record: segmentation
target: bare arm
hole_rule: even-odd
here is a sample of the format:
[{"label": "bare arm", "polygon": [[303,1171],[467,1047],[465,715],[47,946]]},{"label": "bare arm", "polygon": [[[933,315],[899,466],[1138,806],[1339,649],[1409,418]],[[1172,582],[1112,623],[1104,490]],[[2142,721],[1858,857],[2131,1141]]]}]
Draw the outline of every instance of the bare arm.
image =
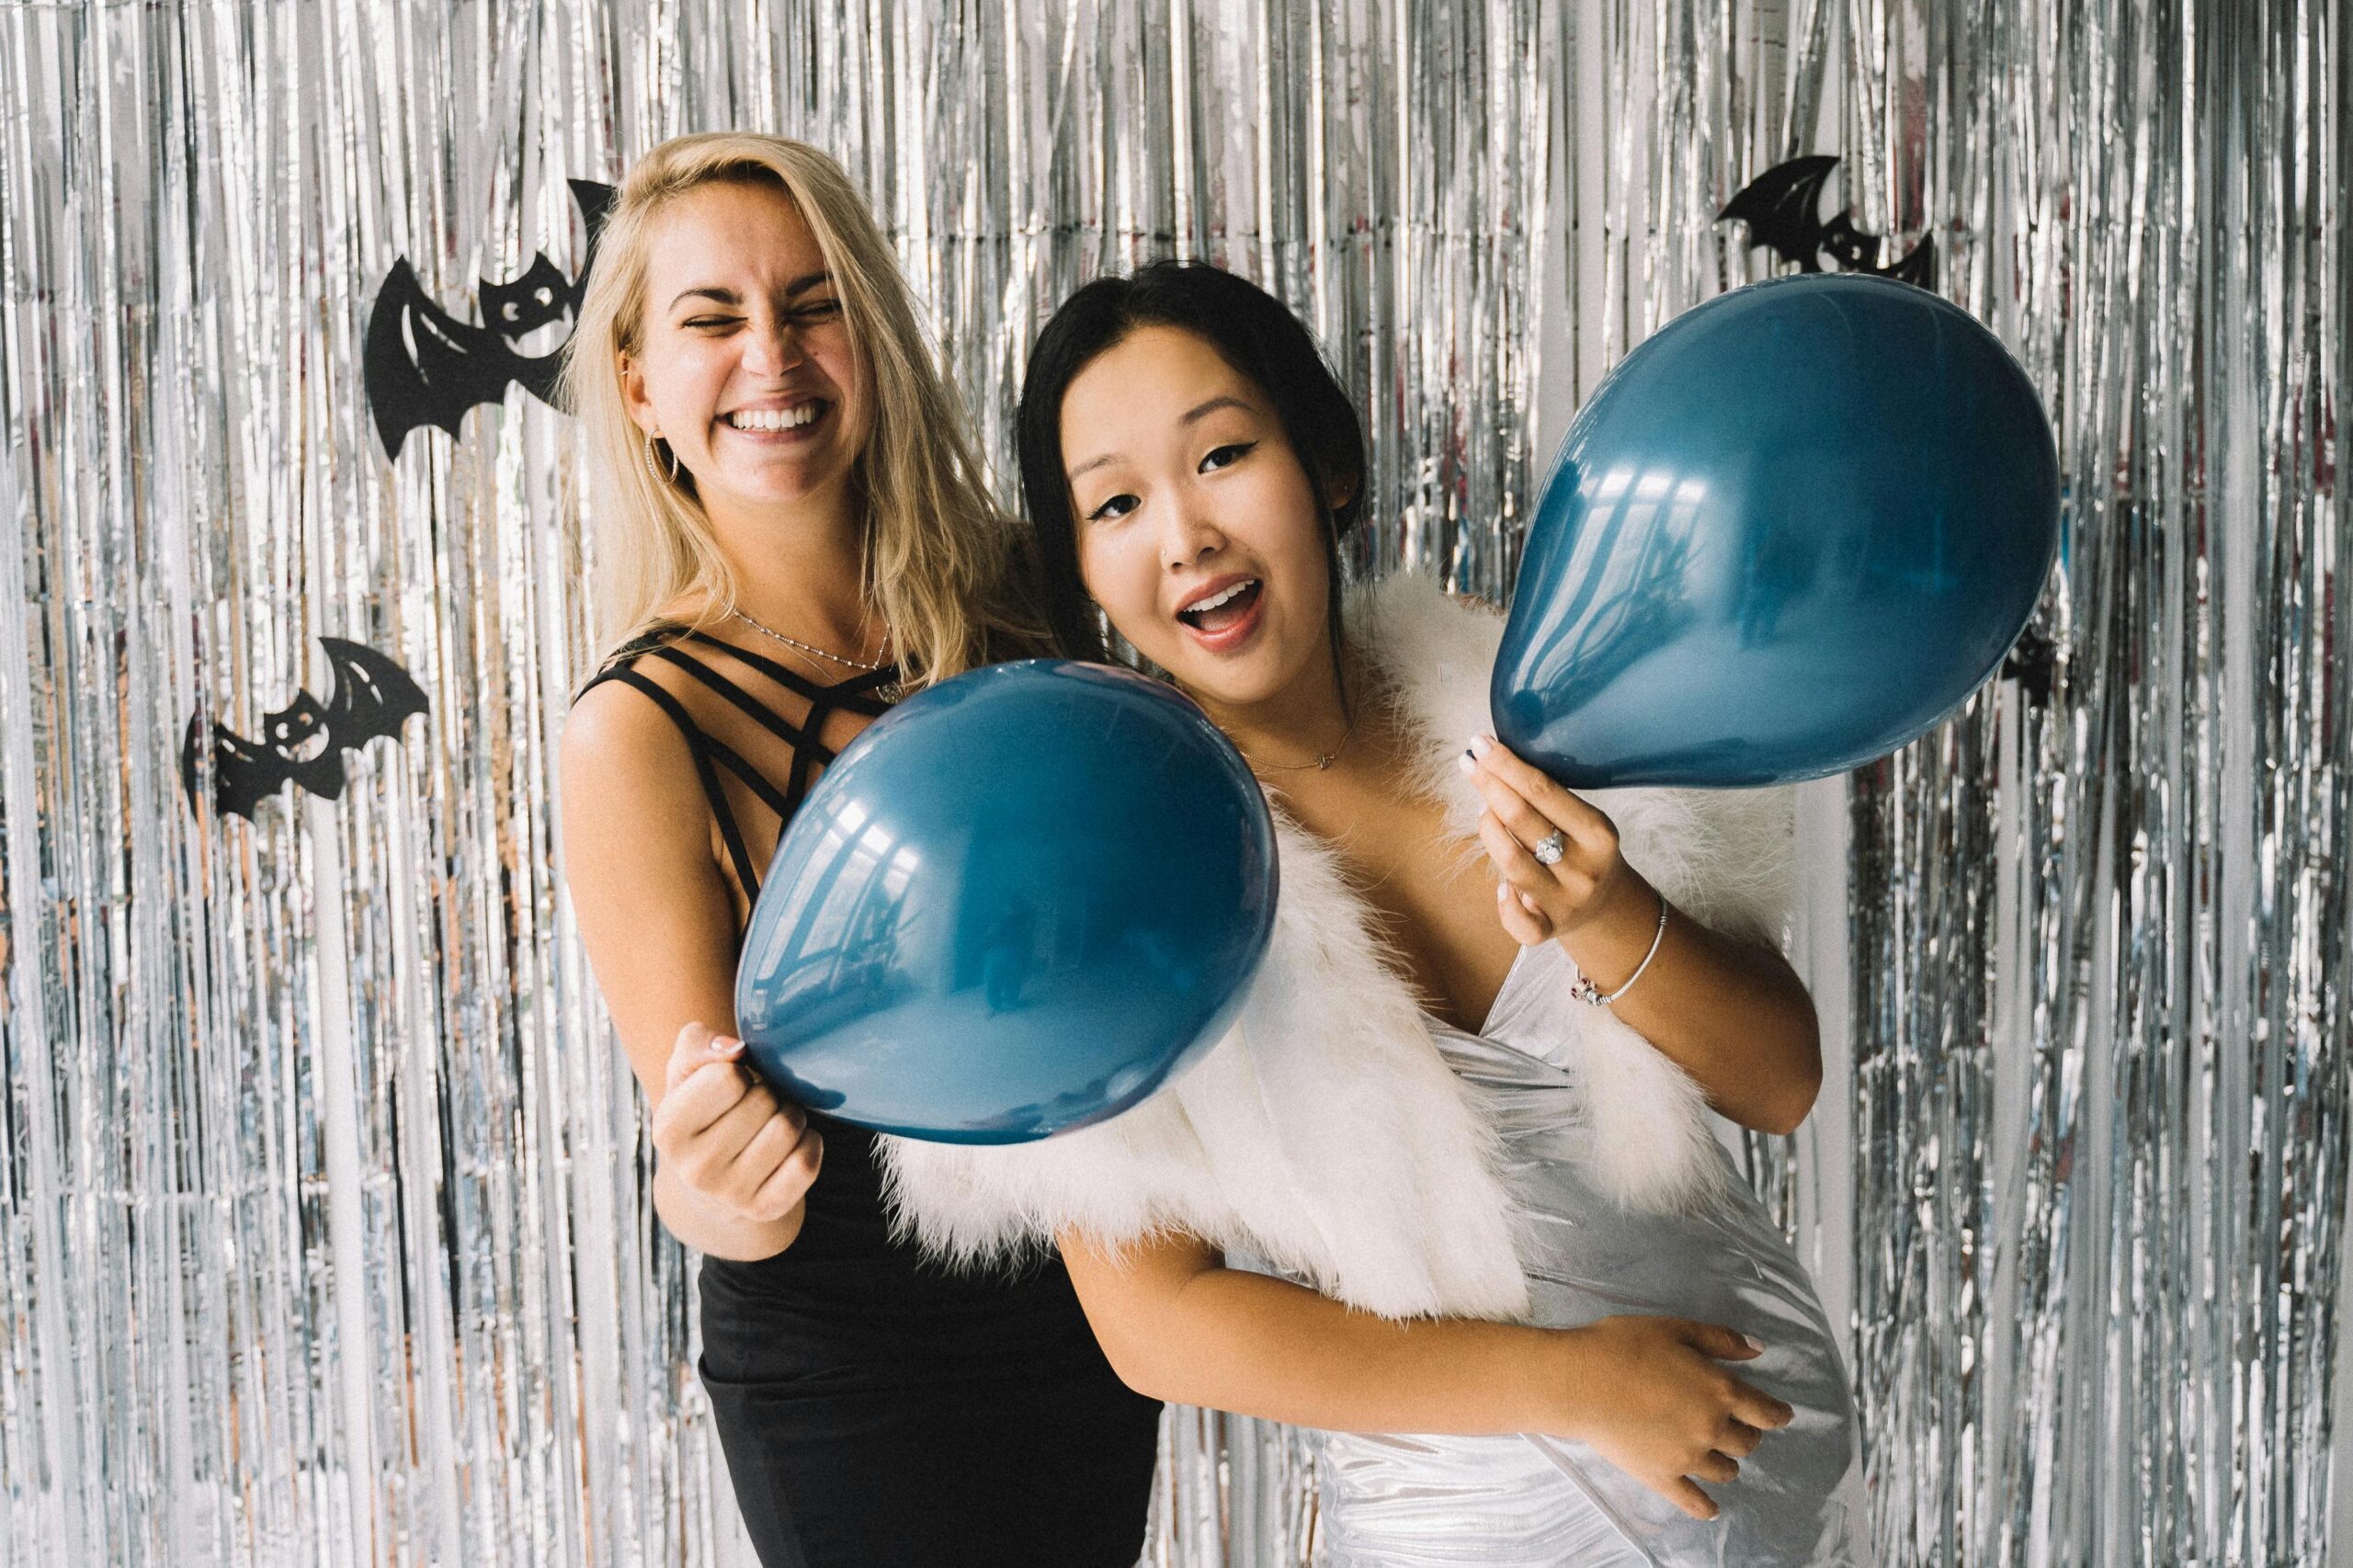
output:
[{"label": "bare arm", "polygon": [[[1187,1235],[1154,1236],[1108,1254],[1079,1234],[1062,1234],[1062,1254],[1105,1355],[1126,1383],[1154,1397],[1334,1430],[1490,1434],[1556,1428],[1559,1381],[1569,1371],[1561,1335],[1518,1325],[1468,1320],[1392,1321],[1358,1312],[1288,1281],[1224,1267],[1217,1250]],[[1542,1375],[1553,1361],[1560,1378]]]},{"label": "bare arm", "polygon": [[[1724,936],[1667,906],[1665,933],[1657,926],[1665,897],[1622,858],[1614,825],[1604,813],[1497,744],[1491,744],[1470,772],[1489,806],[1481,822],[1481,836],[1502,879],[1498,888],[1505,927],[1524,945],[1558,939],[1594,984],[1611,992],[1638,971],[1656,933],[1659,947],[1637,983],[1611,1006],[1617,1016],[1691,1075],[1717,1111],[1745,1127],[1778,1134],[1793,1131],[1811,1111],[1823,1078],[1818,1018],[1803,983],[1779,952]],[[1557,827],[1564,835],[1564,854],[1555,865],[1540,865],[1529,850]]]},{"label": "bare arm", "polygon": [[[1803,983],[1780,953],[1720,934],[1671,908],[1658,950],[1641,980],[1611,1010],[1692,1075],[1718,1111],[1742,1125],[1777,1135],[1794,1131],[1811,1112],[1823,1079],[1818,1017]],[[1630,867],[1591,924],[1565,938],[1582,971],[1606,987],[1632,974],[1649,948],[1664,896]]]},{"label": "bare arm", "polygon": [[1217,1250],[1188,1235],[1156,1235],[1108,1253],[1076,1232],[1061,1235],[1062,1253],[1090,1323],[1115,1371],[1131,1387],[1154,1397],[1333,1430],[1469,1434],[1538,1432],[1583,1440],[1687,1511],[1711,1517],[1715,1506],[1685,1476],[1728,1482],[1764,1432],[1787,1424],[1793,1411],[1733,1377],[1720,1362],[1752,1358],[1758,1350],[1728,1329],[1664,1318],[1614,1317],[1581,1329],[1553,1330],[1465,1319],[1392,1321],[1364,1313],[1289,1282],[1223,1267]]},{"label": "bare arm", "polygon": [[610,684],[588,692],[574,707],[563,737],[563,868],[586,950],[631,1065],[653,1108],[656,1160],[654,1192],[657,1213],[679,1241],[715,1256],[753,1260],[783,1251],[799,1233],[807,1182],[813,1178],[822,1149],[795,1108],[780,1105],[733,1058],[735,914],[730,888],[712,858],[708,808],[683,737],[642,695]]}]

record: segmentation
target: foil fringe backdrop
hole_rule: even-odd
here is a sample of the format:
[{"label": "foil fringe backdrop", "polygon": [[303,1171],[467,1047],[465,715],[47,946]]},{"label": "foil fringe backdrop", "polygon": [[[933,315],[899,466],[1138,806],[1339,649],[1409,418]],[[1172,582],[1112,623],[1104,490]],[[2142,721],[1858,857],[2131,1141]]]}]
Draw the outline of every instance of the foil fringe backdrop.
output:
[{"label": "foil fringe backdrop", "polygon": [[1840,154],[1838,199],[1898,252],[1924,232],[1939,246],[1939,287],[2000,331],[2040,385],[2057,427],[2065,481],[2063,556],[2035,628],[2057,651],[2047,699],[2006,678],[1928,738],[1850,779],[1846,887],[1848,944],[1813,967],[1847,978],[1848,1056],[1800,1148],[1850,1150],[1847,1181],[1799,1171],[1783,1148],[1752,1147],[1752,1172],[1811,1244],[1838,1238],[1824,1291],[1849,1299],[1878,1548],[1888,1563],[2320,1563],[2329,1560],[2332,1392],[2345,1219],[2353,703],[2343,671],[2353,612],[2343,581],[2353,521],[2338,487],[2352,278],[2343,234],[2353,71],[2343,4],[2003,0],[1963,9],[1916,0],[1754,0],[1655,6],[1591,0],[1570,6],[1569,78],[1594,106],[1573,136],[1571,355],[1579,386],[1677,310],[1760,273],[1713,214],[1762,168],[1802,152]]},{"label": "foil fringe backdrop", "polygon": [[[2010,683],[1848,790],[1847,950],[1815,955],[1832,1034],[1852,1041],[1809,1132],[1749,1154],[1853,1323],[1881,1549],[1887,1562],[2323,1562],[2345,1170],[2348,601],[2342,591],[2347,71],[2343,0],[1997,0],[1965,14],[1922,0],[961,6],[221,4],[163,7],[0,3],[0,1559],[29,1562],[742,1562],[692,1380],[688,1270],[651,1221],[638,1112],[549,875],[549,758],[583,640],[565,422],[519,395],[385,464],[365,421],[356,355],[368,295],[398,254],[449,304],[541,249],[576,256],[565,176],[604,177],[669,132],[737,121],[806,135],[840,153],[893,233],[997,458],[1021,344],[1070,283],[1154,253],[1208,254],[1269,281],[1308,312],[1370,412],[1380,488],[1362,564],[1437,564],[1486,593],[1509,582],[1535,375],[1572,397],[1674,311],[1768,269],[1713,213],[1747,177],[1792,153],[1832,152],[1860,228],[1939,242],[1943,288],[2004,333],[2050,400],[2069,479],[2066,552],[2038,625],[2061,651],[2047,704]],[[172,766],[188,713],[246,726],[313,673],[321,631],[392,650],[435,702],[333,805],[282,796],[256,823],[195,831]],[[1297,1452],[1256,1424],[1175,1413],[1150,1555],[1175,1563],[1294,1562],[1313,1525]]]}]

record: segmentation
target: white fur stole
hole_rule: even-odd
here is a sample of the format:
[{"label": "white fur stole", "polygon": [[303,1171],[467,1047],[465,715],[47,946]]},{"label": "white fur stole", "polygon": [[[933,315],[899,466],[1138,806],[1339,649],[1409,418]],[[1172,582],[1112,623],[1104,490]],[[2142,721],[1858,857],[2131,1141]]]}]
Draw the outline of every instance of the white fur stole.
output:
[{"label": "white fur stole", "polygon": [[[1407,982],[1386,963],[1366,904],[1347,886],[1329,850],[1276,812],[1280,892],[1272,943],[1235,1025],[1203,1059],[1151,1098],[1109,1121],[1024,1145],[972,1146],[878,1138],[893,1219],[934,1255],[966,1263],[1022,1252],[1072,1228],[1108,1248],[1168,1230],[1261,1258],[1355,1308],[1393,1318],[1437,1315],[1515,1319],[1529,1310],[1494,1133],[1467,1087],[1446,1067]],[[1685,914],[1727,932],[1778,942],[1788,909],[1790,814],[1785,792],[1622,790],[1587,795],[1618,825],[1622,854]],[[1427,580],[1404,574],[1367,591],[1350,629],[1424,749],[1422,782],[1460,835],[1472,835],[1483,801],[1453,760],[1472,738],[1489,731],[1487,688],[1503,622],[1493,611],[1451,598]],[[1661,1209],[1699,1202],[1722,1177],[1697,1085],[1606,1008],[1572,1009],[1578,1038],[1554,1055],[1577,1074],[1593,1118],[1597,1184],[1629,1203]]]}]

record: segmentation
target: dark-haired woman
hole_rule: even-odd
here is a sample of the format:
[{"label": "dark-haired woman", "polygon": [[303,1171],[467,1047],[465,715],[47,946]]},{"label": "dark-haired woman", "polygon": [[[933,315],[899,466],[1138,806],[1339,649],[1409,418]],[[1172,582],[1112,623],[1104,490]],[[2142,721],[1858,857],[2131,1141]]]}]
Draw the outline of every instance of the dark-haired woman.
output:
[{"label": "dark-haired woman", "polygon": [[1803,987],[1776,949],[1787,807],[1779,799],[1644,790],[1572,795],[1483,734],[1496,618],[1407,577],[1341,604],[1340,539],[1358,510],[1365,468],[1357,419],[1302,326],[1256,286],[1210,267],[1162,265],[1081,290],[1048,324],[1031,358],[1019,421],[1023,481],[1063,639],[1087,646],[1099,610],[1131,646],[1197,699],[1249,760],[1278,811],[1282,900],[1274,945],[1233,1033],[1169,1090],[1103,1126],[1013,1151],[886,1145],[900,1191],[933,1246],[970,1257],[1056,1230],[1083,1303],[1115,1368],[1141,1392],[1319,1427],[1324,1528],[1334,1563],[1643,1564],[1852,1562],[1859,1551],[1854,1416],[1834,1338],[1805,1271],[1712,1140],[1702,1108],[1775,1133],[1801,1122],[1820,1082],[1816,1022]]}]

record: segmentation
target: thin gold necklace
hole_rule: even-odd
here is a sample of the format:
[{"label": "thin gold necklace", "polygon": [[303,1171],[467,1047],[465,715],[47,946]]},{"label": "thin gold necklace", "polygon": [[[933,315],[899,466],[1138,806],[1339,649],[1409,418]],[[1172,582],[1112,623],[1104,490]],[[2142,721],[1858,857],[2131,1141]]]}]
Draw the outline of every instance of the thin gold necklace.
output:
[{"label": "thin gold necklace", "polygon": [[[730,612],[756,631],[779,642],[806,653],[854,670],[870,673],[885,668],[890,662],[887,656],[872,662],[845,656],[789,636],[769,627],[738,607]],[[887,654],[891,635],[886,628],[880,651]]]},{"label": "thin gold necklace", "polygon": [[1341,739],[1328,751],[1316,754],[1311,761],[1293,764],[1260,763],[1236,744],[1236,750],[1255,770],[1300,771],[1312,769],[1318,771],[1327,770],[1343,752],[1353,735],[1357,723],[1357,715],[1352,712]]}]

